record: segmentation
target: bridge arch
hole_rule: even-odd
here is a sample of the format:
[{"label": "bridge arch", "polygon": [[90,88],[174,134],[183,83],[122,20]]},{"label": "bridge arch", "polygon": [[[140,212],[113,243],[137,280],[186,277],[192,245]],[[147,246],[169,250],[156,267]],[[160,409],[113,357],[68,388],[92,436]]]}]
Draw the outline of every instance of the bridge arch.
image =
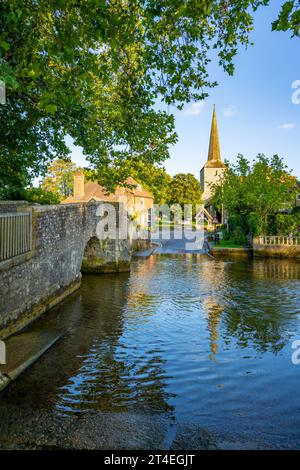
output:
[{"label": "bridge arch", "polygon": [[82,273],[102,273],[125,272],[130,270],[131,252],[129,244],[127,240],[117,240],[106,238],[101,240],[95,235],[90,237],[85,246],[83,254],[81,270]]}]

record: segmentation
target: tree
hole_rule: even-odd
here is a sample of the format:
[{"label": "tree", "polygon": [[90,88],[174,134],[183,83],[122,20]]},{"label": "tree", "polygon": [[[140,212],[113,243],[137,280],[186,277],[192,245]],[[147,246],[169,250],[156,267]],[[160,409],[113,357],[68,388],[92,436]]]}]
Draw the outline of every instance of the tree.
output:
[{"label": "tree", "polygon": [[57,159],[52,162],[47,169],[47,173],[44,178],[42,182],[41,187],[44,191],[49,191],[53,193],[58,194],[61,199],[66,198],[72,194],[73,190],[73,179],[74,173],[77,168],[75,164],[71,161],[66,161],[61,159]]},{"label": "tree", "polygon": [[[233,59],[240,44],[248,46],[248,35],[253,26],[252,14],[259,6],[268,4],[269,0],[169,0],[88,0],[81,2],[74,0],[2,0],[0,22],[0,80],[5,82],[7,90],[7,104],[0,107],[0,186],[16,197],[19,189],[29,185],[32,178],[45,173],[48,165],[55,158],[66,158],[69,152],[65,142],[66,135],[72,136],[76,145],[81,145],[97,178],[102,178],[108,189],[112,189],[129,175],[123,170],[119,180],[112,168],[126,166],[135,157],[147,163],[162,163],[168,156],[168,146],[176,142],[173,116],[167,112],[157,110],[156,102],[182,107],[184,103],[205,98],[209,89],[217,84],[208,76],[207,65],[217,51],[220,65],[231,75],[234,71]],[[273,25],[274,29],[291,29],[295,35],[299,33],[299,1],[284,2],[280,18]]]},{"label": "tree", "polygon": [[252,164],[242,155],[238,155],[236,164],[231,164],[227,163],[227,169],[221,181],[217,184],[213,186],[213,202],[218,210],[222,207],[227,213],[232,224],[235,228],[240,227],[246,234],[249,232],[253,235],[257,235],[268,232],[269,217],[276,214],[290,202],[291,206],[297,193],[296,179],[287,169],[282,160],[278,155],[268,158],[260,153]]},{"label": "tree", "polygon": [[147,189],[153,194],[154,198],[154,202],[161,205],[166,203],[168,196],[168,192],[169,186],[173,178],[167,173],[163,167],[159,167],[152,164],[141,164],[140,167],[133,172],[133,177],[137,180]]},{"label": "tree", "polygon": [[2,0],[0,22],[0,79],[5,82],[7,89],[7,104],[0,107],[0,186],[16,195],[19,189],[29,185],[33,177],[44,174],[50,161],[57,157],[65,159],[69,151],[65,142],[66,135],[72,136],[76,145],[81,145],[97,178],[102,178],[109,190],[129,176],[124,169],[118,180],[113,168],[117,166],[127,168],[126,163],[135,157],[147,163],[162,163],[168,156],[168,147],[176,142],[173,116],[167,112],[157,110],[156,102],[162,101],[166,104],[182,107],[185,102],[206,98],[208,89],[217,84],[208,77],[207,66],[213,54],[217,52],[221,66],[230,74],[234,72],[233,60],[239,44],[248,46],[248,34],[252,27],[252,11],[269,0],[243,0],[232,2],[224,0],[88,0],[81,2],[75,0]]},{"label": "tree", "polygon": [[192,204],[193,217],[196,213],[196,206],[202,203],[202,195],[201,186],[199,182],[194,175],[189,173],[187,174],[180,173],[175,175],[169,185],[168,196],[167,201],[169,205],[179,204],[183,210],[185,204]]},{"label": "tree", "polygon": [[[114,168],[115,171],[120,171],[121,174],[125,170],[126,174],[128,174],[141,184],[144,188],[149,190],[153,194],[154,198],[154,202],[157,204],[162,204],[166,203],[168,196],[168,190],[172,177],[166,172],[164,168],[153,163],[141,161],[141,160],[137,158],[133,158],[120,168]],[[118,174],[116,179],[120,179],[120,174]]]},{"label": "tree", "polygon": [[282,7],[281,11],[277,20],[273,22],[272,27],[273,31],[285,31],[292,30],[292,37],[296,36],[300,36],[300,0],[289,0],[284,3]]},{"label": "tree", "polygon": [[59,194],[51,191],[44,190],[41,188],[31,187],[33,188],[26,189],[23,194],[24,194],[23,199],[33,203],[36,203],[44,205],[58,204],[60,203],[60,199]]},{"label": "tree", "polygon": [[274,235],[274,234],[279,235],[283,235],[287,236],[291,234],[299,235],[300,229],[300,212],[296,212],[292,211],[291,213],[280,213],[272,215],[269,219],[269,224],[267,234]]}]

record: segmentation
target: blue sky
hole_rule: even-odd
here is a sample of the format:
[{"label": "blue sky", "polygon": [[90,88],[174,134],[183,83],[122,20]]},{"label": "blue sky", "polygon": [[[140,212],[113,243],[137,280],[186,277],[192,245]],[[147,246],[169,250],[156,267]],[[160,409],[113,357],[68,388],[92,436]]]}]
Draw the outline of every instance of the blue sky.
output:
[{"label": "blue sky", "polygon": [[[236,69],[233,77],[227,76],[215,62],[210,65],[210,79],[218,81],[219,86],[209,91],[210,95],[204,102],[187,105],[183,111],[174,110],[176,118],[176,128],[178,135],[178,143],[169,149],[171,157],[165,164],[166,170],[172,175],[181,172],[190,172],[197,176],[207,157],[213,103],[216,103],[222,158],[234,161],[239,152],[251,160],[260,152],[270,156],[276,153],[283,157],[289,168],[294,170],[294,174],[300,177],[300,106],[292,103],[292,94],[296,91],[292,89],[292,82],[300,79],[300,38],[291,39],[289,33],[271,32],[271,23],[277,16],[282,1],[273,0],[272,5],[258,10],[255,17],[255,29],[251,36],[254,46],[250,46],[247,50],[241,49],[235,60]],[[81,166],[85,163],[80,151],[72,147],[72,160]]]}]

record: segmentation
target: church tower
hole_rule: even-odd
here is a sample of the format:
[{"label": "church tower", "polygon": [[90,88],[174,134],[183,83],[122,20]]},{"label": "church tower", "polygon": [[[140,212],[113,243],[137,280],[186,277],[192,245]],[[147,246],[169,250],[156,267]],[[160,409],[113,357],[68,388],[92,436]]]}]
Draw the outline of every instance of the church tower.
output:
[{"label": "church tower", "polygon": [[221,158],[218,131],[216,112],[215,105],[214,105],[212,121],[210,139],[208,155],[207,161],[203,167],[200,172],[200,180],[201,188],[203,192],[203,200],[205,205],[209,205],[208,203],[212,193],[211,189],[211,185],[217,183],[224,172],[226,167]]}]

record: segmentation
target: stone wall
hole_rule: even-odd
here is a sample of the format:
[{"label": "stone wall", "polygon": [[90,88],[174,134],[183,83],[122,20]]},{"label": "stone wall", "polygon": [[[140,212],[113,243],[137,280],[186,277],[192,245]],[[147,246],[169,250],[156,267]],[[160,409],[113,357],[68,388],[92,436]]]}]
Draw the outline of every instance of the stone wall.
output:
[{"label": "stone wall", "polygon": [[253,252],[255,257],[261,257],[284,258],[291,258],[300,259],[300,245],[296,246],[282,245],[264,245],[256,244],[254,240],[253,247]]},{"label": "stone wall", "polygon": [[215,257],[219,257],[240,258],[251,258],[253,253],[252,249],[250,248],[237,248],[217,247],[213,247],[210,249],[210,253]]},{"label": "stone wall", "polygon": [[14,213],[20,211],[27,210],[29,206],[27,201],[0,201],[0,213]]},{"label": "stone wall", "polygon": [[[99,218],[96,214],[99,203],[88,204],[77,204],[46,206],[32,206],[33,240],[33,247],[32,252],[19,256],[14,259],[0,263],[0,337],[4,338],[13,332],[21,328],[38,316],[52,307],[80,286],[82,265],[85,272],[116,272],[130,269],[130,243],[126,240],[108,240],[99,241],[96,237],[96,228]],[[120,205],[115,204],[117,213]],[[2,205],[8,213],[7,205]]]}]

